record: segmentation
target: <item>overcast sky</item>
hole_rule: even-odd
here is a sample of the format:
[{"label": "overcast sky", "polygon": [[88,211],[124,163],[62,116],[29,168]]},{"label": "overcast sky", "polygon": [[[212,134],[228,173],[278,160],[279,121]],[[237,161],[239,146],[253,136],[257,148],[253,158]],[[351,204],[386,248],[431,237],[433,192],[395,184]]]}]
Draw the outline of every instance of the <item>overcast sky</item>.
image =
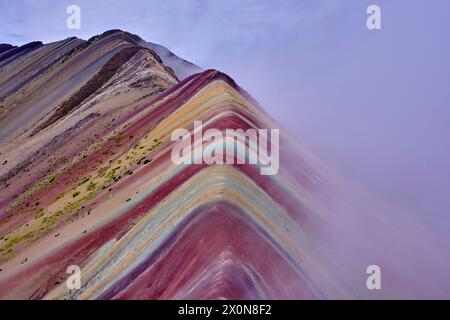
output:
[{"label": "overcast sky", "polygon": [[[185,0],[181,1],[98,1],[0,0],[0,41],[18,45],[35,40],[49,42],[75,35],[84,39],[117,27],[137,34],[148,41],[164,45],[180,56],[205,68],[217,68],[227,73],[259,100],[267,111],[339,173],[356,180],[386,199],[410,212],[434,228],[446,230],[450,227],[449,209],[450,205],[450,40],[449,28],[450,0],[340,0],[246,1],[242,0],[210,1]],[[382,30],[369,31],[366,27],[366,8],[371,3],[379,4],[382,14]],[[76,4],[82,8],[81,30],[67,30],[66,25],[66,6]]]}]

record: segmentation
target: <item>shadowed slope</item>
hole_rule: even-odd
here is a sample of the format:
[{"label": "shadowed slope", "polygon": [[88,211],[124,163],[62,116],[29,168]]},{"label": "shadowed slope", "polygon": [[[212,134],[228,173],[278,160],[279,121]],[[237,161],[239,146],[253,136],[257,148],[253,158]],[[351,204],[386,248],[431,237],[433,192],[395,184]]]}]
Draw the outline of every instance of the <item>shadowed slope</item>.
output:
[{"label": "shadowed slope", "polygon": [[0,54],[15,47],[16,46],[10,45],[12,44],[1,43],[0,46]]}]

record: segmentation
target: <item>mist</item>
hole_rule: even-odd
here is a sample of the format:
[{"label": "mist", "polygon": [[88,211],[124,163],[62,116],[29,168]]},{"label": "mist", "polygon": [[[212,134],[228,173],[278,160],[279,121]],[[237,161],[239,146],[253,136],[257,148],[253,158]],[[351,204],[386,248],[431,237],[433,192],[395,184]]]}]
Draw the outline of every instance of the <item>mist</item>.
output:
[{"label": "mist", "polygon": [[[216,61],[213,65],[231,75],[259,101],[264,108],[292,134],[345,182],[339,181],[339,192],[334,199],[325,233],[346,283],[359,284],[363,297],[406,298],[449,298],[450,230],[450,110],[448,106],[450,99],[450,43],[445,40],[450,36],[446,18],[450,5],[441,0],[431,3],[424,1],[377,1],[382,11],[382,30],[370,31],[365,26],[367,1],[344,1],[339,3],[298,8],[298,17],[309,15],[309,21],[297,21],[295,29],[279,30],[276,36],[258,38],[250,44],[215,47],[211,55]],[[364,289],[365,275],[360,270],[373,263],[379,264],[385,272],[385,286],[381,295]],[[273,35],[273,31],[268,28],[260,33]]]},{"label": "mist", "polygon": [[405,2],[403,6],[398,2],[381,1],[383,30],[369,32],[365,25],[365,1],[343,1],[346,3],[334,6],[335,11],[326,13],[303,29],[279,34],[275,39],[264,39],[241,50],[231,46],[212,55],[221,62],[214,64],[229,73],[260,102],[267,111],[326,163],[341,174],[350,177],[393,204],[403,208],[425,223],[442,231],[448,230],[450,220],[448,216],[450,181],[450,133],[449,85],[450,75],[450,45],[444,40],[448,34],[445,17],[450,6],[442,1],[431,6],[424,1]]}]

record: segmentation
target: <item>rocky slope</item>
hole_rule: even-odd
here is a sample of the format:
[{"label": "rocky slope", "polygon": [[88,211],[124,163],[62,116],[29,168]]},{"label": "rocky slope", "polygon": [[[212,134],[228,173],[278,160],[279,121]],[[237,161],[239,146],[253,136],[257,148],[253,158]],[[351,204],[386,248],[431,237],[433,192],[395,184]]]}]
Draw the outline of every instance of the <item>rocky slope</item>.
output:
[{"label": "rocky slope", "polygon": [[[112,30],[86,41],[72,38],[48,44],[34,43],[20,47],[0,46],[0,299],[176,299],[341,298],[366,296],[364,268],[374,255],[356,265],[363,271],[361,278],[344,269],[337,252],[333,251],[326,227],[335,217],[328,207],[335,180],[321,165],[282,131],[280,138],[280,171],[275,175],[261,175],[258,165],[243,164],[225,165],[175,165],[171,159],[171,132],[180,127],[193,132],[194,121],[202,121],[205,129],[268,129],[280,127],[258,105],[255,101],[228,76],[216,70],[203,70],[176,56],[162,46],[147,43],[137,36],[118,30]],[[67,269],[71,264],[81,267],[82,282],[80,290],[69,290],[66,285]],[[248,154],[257,154],[254,146],[246,144]],[[217,142],[205,141],[204,148]]]}]

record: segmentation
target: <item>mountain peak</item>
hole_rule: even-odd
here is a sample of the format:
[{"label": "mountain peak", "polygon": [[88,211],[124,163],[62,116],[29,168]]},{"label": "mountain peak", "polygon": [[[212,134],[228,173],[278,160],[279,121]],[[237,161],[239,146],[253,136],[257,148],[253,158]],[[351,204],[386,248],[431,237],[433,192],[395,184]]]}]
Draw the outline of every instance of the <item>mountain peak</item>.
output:
[{"label": "mountain peak", "polygon": [[137,42],[142,40],[139,36],[123,30],[119,29],[113,29],[105,31],[101,34],[93,36],[87,40],[91,42],[96,40],[97,39],[104,38],[109,36],[116,35],[128,37],[134,41],[136,41]]},{"label": "mountain peak", "polygon": [[[0,243],[0,298],[80,298],[192,299],[207,298],[276,298],[321,297],[325,288],[330,296],[340,289],[339,284],[329,279],[329,274],[318,274],[316,266],[321,257],[316,247],[303,251],[310,242],[306,236],[317,222],[315,213],[320,197],[321,180],[314,166],[294,149],[283,149],[275,175],[262,175],[261,163],[238,162],[244,152],[248,159],[261,156],[252,143],[239,139],[240,132],[276,131],[279,126],[258,107],[257,103],[226,74],[210,69],[204,71],[159,45],[149,43],[134,35],[120,30],[111,30],[87,40],[72,38],[37,46],[29,51],[10,55],[0,70]],[[172,133],[182,130],[189,135],[198,135],[198,122],[224,136],[231,129],[236,130],[239,152],[235,154],[228,147],[229,139],[202,139],[191,146],[195,164],[177,164],[172,155],[177,146]],[[61,281],[70,265],[78,265],[83,273],[81,290],[69,292]],[[212,147],[215,155],[226,154],[227,164],[205,162],[205,153]],[[267,144],[274,156],[278,148],[273,137]],[[289,138],[282,135],[279,142],[287,147]],[[318,289],[310,283],[326,283]]]}]

